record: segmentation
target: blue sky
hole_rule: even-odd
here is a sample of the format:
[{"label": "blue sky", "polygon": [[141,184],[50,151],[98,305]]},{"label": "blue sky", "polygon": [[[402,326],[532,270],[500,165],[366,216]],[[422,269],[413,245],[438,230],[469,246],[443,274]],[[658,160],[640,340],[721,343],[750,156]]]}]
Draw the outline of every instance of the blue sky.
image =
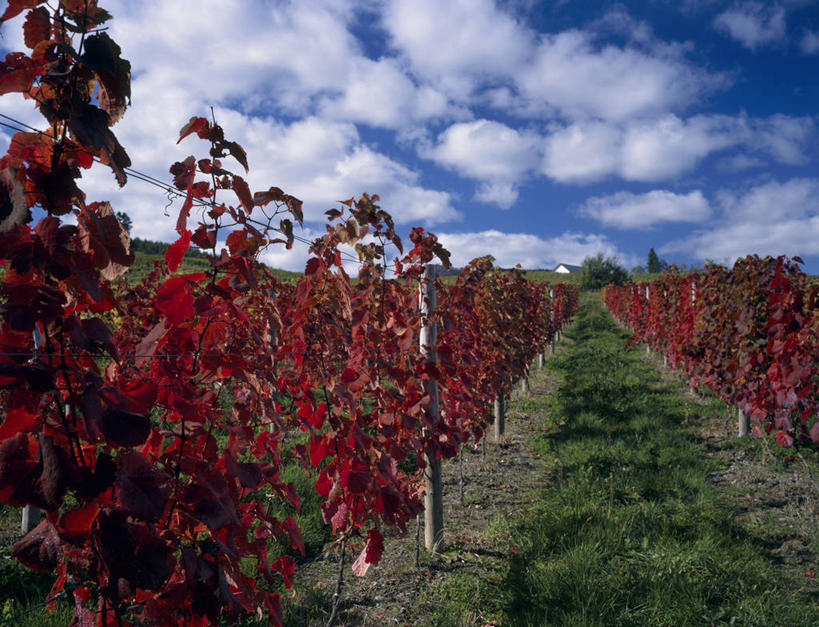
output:
[{"label": "blue sky", "polygon": [[[251,189],[278,186],[306,201],[306,238],[322,230],[322,214],[338,200],[365,192],[378,193],[404,233],[417,224],[437,232],[458,266],[481,254],[493,254],[500,265],[548,268],[600,252],[618,257],[627,268],[644,262],[649,248],[675,263],[729,262],[746,253],[802,255],[808,271],[819,274],[819,183],[816,112],[819,99],[819,2],[808,0],[757,1],[649,0],[619,3],[580,1],[376,0],[188,0],[116,1],[101,2],[114,16],[109,28],[134,69],[132,107],[114,129],[137,169],[167,180],[169,164],[205,147],[192,141],[175,144],[179,128],[193,115],[208,115],[211,105],[228,136],[242,143],[249,153]],[[83,183],[90,199],[107,200],[132,216],[135,236],[171,241],[178,205],[167,210],[163,193],[134,179],[120,191],[104,167],[94,166]],[[277,267],[302,270],[307,250],[298,246],[292,251],[270,249],[264,259]],[[28,103],[11,94],[0,99],[0,112],[41,125]],[[18,20],[3,26],[2,47],[22,50]],[[9,140],[0,132],[0,147]]]}]

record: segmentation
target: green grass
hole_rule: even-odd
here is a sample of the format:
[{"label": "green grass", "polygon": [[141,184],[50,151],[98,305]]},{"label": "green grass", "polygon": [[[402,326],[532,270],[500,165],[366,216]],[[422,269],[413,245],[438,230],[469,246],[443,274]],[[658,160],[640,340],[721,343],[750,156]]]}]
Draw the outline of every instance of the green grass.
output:
[{"label": "green grass", "polygon": [[[134,250],[134,261],[124,276],[128,283],[135,284],[139,282],[154,269],[154,262],[162,260],[165,252],[147,252],[143,250]],[[212,266],[201,253],[197,254],[198,251],[190,250],[187,251],[177,272],[182,274],[211,271]],[[282,282],[296,282],[302,273],[273,269],[271,270]],[[154,245],[153,248],[168,247],[165,243],[147,242]]]},{"label": "green grass", "polygon": [[73,615],[73,604],[64,596],[58,599],[53,613],[42,607],[53,584],[55,577],[49,574],[33,572],[15,560],[0,557],[0,619],[0,625],[14,625],[14,627],[49,627],[69,624]]},{"label": "green grass", "polygon": [[[624,351],[625,336],[590,295],[585,295],[577,323],[565,334],[574,342],[570,349],[548,365],[562,375],[564,382],[553,404],[553,427],[536,439],[535,446],[552,463],[549,485],[524,520],[498,520],[491,533],[522,549],[520,555],[512,556],[496,587],[460,577],[442,586],[443,598],[436,618],[439,625],[464,625],[480,606],[481,615],[507,625],[819,625],[819,588],[814,580],[777,568],[763,538],[741,524],[735,511],[709,482],[708,475],[720,463],[705,457],[686,423],[694,410],[673,386],[661,385],[656,372],[634,351]],[[704,412],[725,412],[715,399]]]}]

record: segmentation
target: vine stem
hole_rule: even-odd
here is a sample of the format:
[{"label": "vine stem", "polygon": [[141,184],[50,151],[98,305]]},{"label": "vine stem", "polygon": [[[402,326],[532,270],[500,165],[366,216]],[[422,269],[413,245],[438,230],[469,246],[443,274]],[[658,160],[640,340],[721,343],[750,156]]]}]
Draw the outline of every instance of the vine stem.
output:
[{"label": "vine stem", "polygon": [[415,544],[414,563],[416,568],[420,568],[420,543],[421,521],[421,517],[420,513],[416,515],[416,531]]},{"label": "vine stem", "polygon": [[458,453],[459,477],[459,492],[460,504],[463,508],[464,502],[464,485],[463,462],[463,446],[460,446]]},{"label": "vine stem", "polygon": [[341,541],[341,555],[339,563],[338,575],[334,594],[333,595],[333,604],[331,613],[327,623],[326,622],[326,627],[333,627],[334,623],[336,619],[342,591],[346,551],[346,544],[347,540],[345,536]]}]

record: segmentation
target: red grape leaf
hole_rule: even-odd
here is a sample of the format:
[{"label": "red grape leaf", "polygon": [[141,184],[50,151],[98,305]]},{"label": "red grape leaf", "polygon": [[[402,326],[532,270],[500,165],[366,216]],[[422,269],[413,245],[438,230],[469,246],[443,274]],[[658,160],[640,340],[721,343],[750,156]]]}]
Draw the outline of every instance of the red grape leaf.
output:
[{"label": "red grape leaf", "polygon": [[26,431],[31,432],[37,430],[40,424],[40,413],[32,413],[22,407],[14,407],[6,410],[6,414],[0,426],[0,441],[10,438],[19,432]]},{"label": "red grape leaf", "polygon": [[56,530],[50,521],[43,520],[23,538],[12,546],[12,555],[22,563],[32,569],[45,572],[49,572],[56,569],[62,558],[62,552],[60,540]]},{"label": "red grape leaf", "polygon": [[38,5],[42,4],[47,0],[8,0],[8,6],[2,16],[0,16],[0,22],[8,20],[18,15],[26,9],[37,7]]},{"label": "red grape leaf", "polygon": [[305,556],[305,548],[299,527],[298,526],[292,517],[288,516],[281,524],[281,528],[287,531],[292,547],[299,550],[302,556]]},{"label": "red grape leaf", "polygon": [[368,531],[365,545],[360,554],[352,566],[353,572],[360,577],[365,575],[370,565],[379,563],[384,549],[383,538],[379,530],[374,527]]},{"label": "red grape leaf", "polygon": [[29,12],[26,16],[23,28],[25,45],[33,50],[41,41],[50,39],[51,27],[51,20],[49,12],[45,7],[39,7]]},{"label": "red grape leaf", "polygon": [[178,326],[194,316],[194,299],[185,276],[176,276],[168,279],[158,291],[154,300],[155,305],[167,318],[171,326]]},{"label": "red grape leaf", "polygon": [[147,415],[134,413],[126,410],[114,408],[106,408],[99,419],[99,429],[108,441],[115,445],[127,447],[139,446],[145,442],[150,434],[151,424]]},{"label": "red grape leaf", "polygon": [[99,80],[98,100],[100,108],[109,115],[109,124],[114,124],[123,116],[131,93],[130,77],[131,67],[129,62],[121,58],[121,50],[118,44],[103,31],[86,37],[84,43],[84,53],[81,58],[82,64],[95,71]]},{"label": "red grape leaf", "polygon": [[176,272],[186,252],[190,246],[190,242],[192,234],[190,230],[185,230],[175,242],[169,246],[165,254],[165,259],[168,265],[168,269],[172,272]]},{"label": "red grape leaf", "polygon": [[142,519],[153,522],[159,520],[167,502],[169,493],[165,484],[167,477],[156,470],[141,453],[132,450],[124,458],[116,482],[121,504],[130,514]]},{"label": "red grape leaf", "polygon": [[206,118],[200,117],[191,117],[188,123],[181,129],[179,138],[177,144],[183,139],[192,133],[196,133],[201,138],[207,138],[210,128],[210,123]]},{"label": "red grape leaf", "polygon": [[24,54],[19,52],[9,52],[0,64],[0,95],[15,92],[27,92],[30,88],[33,80],[39,75],[42,70],[42,66]]},{"label": "red grape leaf", "polygon": [[91,502],[79,508],[70,510],[62,514],[59,519],[59,523],[60,535],[71,542],[76,544],[86,538],[90,532],[94,521],[100,510],[100,506],[96,503]]},{"label": "red grape leaf", "polygon": [[189,189],[192,185],[195,177],[196,169],[196,162],[194,156],[188,156],[184,161],[176,162],[170,166],[169,173],[173,175],[173,182],[176,188],[183,191]]},{"label": "red grape leaf", "polygon": [[247,183],[243,178],[237,175],[234,175],[232,184],[234,192],[235,192],[241,204],[247,212],[250,212],[254,206],[254,201]]}]

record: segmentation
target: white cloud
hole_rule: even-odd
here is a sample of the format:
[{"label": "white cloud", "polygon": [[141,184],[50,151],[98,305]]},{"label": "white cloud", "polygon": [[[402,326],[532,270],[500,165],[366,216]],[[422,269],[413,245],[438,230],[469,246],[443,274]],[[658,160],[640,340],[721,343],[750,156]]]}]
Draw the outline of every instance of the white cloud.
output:
[{"label": "white cloud", "polygon": [[578,183],[603,179],[618,170],[621,158],[622,132],[619,126],[601,122],[577,123],[555,131],[545,139],[545,154],[543,164],[543,172],[555,180],[563,182]]},{"label": "white cloud", "polygon": [[504,209],[508,209],[512,207],[518,199],[519,193],[517,189],[512,185],[501,183],[483,183],[477,189],[475,195],[475,199],[486,204],[494,204]]},{"label": "white cloud", "polygon": [[505,181],[517,181],[537,164],[538,158],[537,146],[538,140],[536,136],[516,130],[499,122],[482,119],[471,122],[457,123],[451,126],[438,137],[437,145],[422,150],[422,156],[433,160],[441,165],[451,168],[463,175],[480,180]]},{"label": "white cloud", "polygon": [[784,182],[775,181],[757,186],[747,191],[723,190],[718,196],[721,209],[721,217],[713,227],[699,232],[690,237],[672,242],[662,248],[660,252],[685,252],[701,259],[733,259],[753,253],[761,255],[819,255],[819,179],[792,179]]},{"label": "white cloud", "polygon": [[386,3],[382,16],[383,24],[391,38],[391,44],[408,59],[415,74],[442,86],[449,93],[461,100],[469,98],[479,83],[487,78],[506,77],[525,63],[533,45],[534,34],[509,15],[497,8],[493,0],[450,0],[443,2],[436,0],[393,0]]},{"label": "white cloud", "polygon": [[330,118],[353,121],[377,127],[398,129],[419,121],[454,117],[463,118],[469,115],[465,109],[452,106],[446,96],[429,85],[417,86],[398,65],[395,59],[382,59],[375,61],[364,58],[358,58],[353,61],[349,79],[340,95],[323,97],[319,107],[323,115]]},{"label": "white cloud", "polygon": [[588,198],[579,209],[579,215],[599,221],[606,226],[622,229],[646,229],[661,223],[676,222],[700,222],[710,217],[711,211],[708,202],[699,189],[686,194],[679,194],[663,190],[654,190],[643,194],[635,194],[623,191],[612,195]]},{"label": "white cloud", "polygon": [[819,52],[819,31],[805,31],[800,42],[800,46],[803,53],[811,55]]},{"label": "white cloud", "polygon": [[619,253],[616,246],[604,235],[566,232],[556,237],[544,238],[529,233],[506,233],[496,230],[464,233],[438,233],[439,240],[452,254],[452,262],[454,266],[463,266],[476,257],[491,254],[495,259],[496,265],[503,267],[513,267],[518,264],[527,269],[551,269],[559,263],[581,264],[584,258],[595,255],[600,251],[606,256],[617,257],[627,263],[634,261]]},{"label": "white cloud", "polygon": [[358,54],[358,44],[346,27],[352,15],[351,8],[342,2],[319,3],[313,0],[272,5],[257,1],[182,0],[175,2],[156,0],[136,3],[120,0],[112,4],[111,11],[116,17],[111,23],[112,35],[121,45],[127,57],[137,62],[133,69],[136,75],[149,74],[157,87],[179,87],[196,98],[219,101],[229,97],[241,97],[243,106],[251,106],[260,100],[271,100],[292,106],[303,104],[313,93],[326,89],[342,89],[348,76],[350,60]]},{"label": "white cloud", "polygon": [[747,116],[703,115],[693,116],[685,119],[670,115],[620,124],[601,122],[575,123],[552,131],[545,139],[545,154],[542,171],[557,182],[580,183],[599,180],[616,175],[631,181],[656,181],[673,179],[693,170],[708,156],[729,148],[740,148],[787,165],[806,163],[817,126],[811,118],[776,115],[765,118],[751,118]]},{"label": "white cloud", "polygon": [[[538,34],[490,0],[392,0],[384,10],[383,25],[395,50],[408,62],[416,78],[438,86],[455,100],[462,102],[487,102],[498,108],[509,109],[524,117],[552,116],[555,112],[571,118],[593,117],[620,120],[678,109],[727,84],[727,77],[695,68],[682,58],[689,46],[656,42],[650,28],[633,20],[622,10],[610,12],[604,20],[586,31],[571,30],[550,34]],[[632,45],[621,47],[597,42],[596,31],[601,27],[627,29],[639,24],[638,36],[631,38],[648,51]]]},{"label": "white cloud", "polygon": [[540,138],[534,134],[517,130],[498,122],[483,119],[471,122],[456,123],[440,134],[435,145],[422,145],[419,150],[421,156],[431,160],[462,175],[482,182],[475,196],[483,202],[491,202],[507,209],[517,198],[517,190],[513,186],[535,168],[540,160]]},{"label": "white cloud", "polygon": [[783,39],[785,35],[786,20],[785,10],[780,4],[749,1],[737,5],[733,8],[727,10],[717,16],[714,21],[714,25],[717,29],[725,32],[746,47],[753,50],[760,46]]},{"label": "white cloud", "polygon": [[[378,127],[397,128],[425,119],[463,117],[463,111],[453,106],[437,88],[413,80],[394,58],[368,59],[351,29],[358,3],[352,0],[307,0],[270,3],[259,0],[219,2],[213,0],[125,3],[113,7],[112,33],[129,57],[139,61],[133,72],[138,79],[147,74],[156,93],[168,88],[180,89],[195,99],[224,104],[245,112],[270,111],[271,107],[299,117],[319,112],[326,117]],[[192,36],[198,42],[213,42],[206,45],[192,44]]]},{"label": "white cloud", "polygon": [[728,121],[716,116],[696,116],[684,121],[672,114],[659,119],[645,123],[637,123],[626,129],[624,136],[620,169],[622,176],[628,180],[658,181],[672,178],[692,169],[708,154],[735,144],[737,140],[732,128],[725,128],[722,123]]},{"label": "white cloud", "polygon": [[749,147],[769,154],[779,162],[790,165],[798,165],[808,161],[806,151],[816,133],[816,126],[813,120],[807,117],[797,118],[779,114],[765,118],[749,119],[750,133]]},{"label": "white cloud", "polygon": [[622,48],[610,45],[599,48],[588,33],[572,30],[545,37],[535,51],[532,63],[517,70],[515,74],[518,87],[524,96],[535,103],[543,103],[559,109],[563,114],[573,118],[595,117],[610,120],[623,120],[662,112],[686,106],[714,88],[724,85],[725,77],[710,76],[693,68],[678,58],[645,53],[634,48]]}]

